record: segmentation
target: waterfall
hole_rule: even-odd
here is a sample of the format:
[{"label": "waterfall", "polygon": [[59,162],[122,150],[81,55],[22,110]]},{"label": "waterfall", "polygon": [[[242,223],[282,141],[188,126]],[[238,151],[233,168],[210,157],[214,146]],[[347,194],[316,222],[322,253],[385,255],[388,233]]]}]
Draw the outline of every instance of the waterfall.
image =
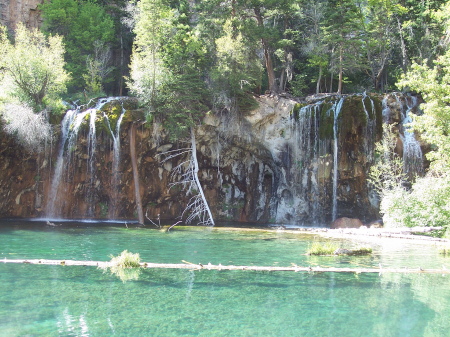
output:
[{"label": "waterfall", "polygon": [[55,207],[56,197],[58,195],[61,179],[63,175],[64,151],[65,145],[69,137],[70,127],[79,110],[69,110],[65,115],[62,121],[61,126],[61,139],[56,162],[54,174],[51,183],[48,199],[46,206],[46,216],[51,217],[56,217]]},{"label": "waterfall", "polygon": [[410,114],[411,110],[417,106],[417,97],[412,96],[408,96],[406,99],[407,108],[404,114],[404,118],[402,122],[403,130],[403,156],[404,172],[411,175],[419,175],[423,173],[423,156],[420,144],[415,137],[413,130],[411,130],[411,126],[409,125],[412,121]]},{"label": "waterfall", "polygon": [[399,111],[401,120],[400,125],[400,136],[403,143],[403,170],[411,177],[423,174],[423,154],[419,142],[416,138],[414,132],[411,128],[412,119],[410,114],[413,109],[417,107],[417,97],[413,96],[405,96],[399,93],[395,93],[390,95],[386,95],[383,101],[383,115],[384,123],[389,123],[391,116],[391,108],[388,103],[389,97],[394,97]]},{"label": "waterfall", "polygon": [[120,157],[120,128],[122,120],[126,111],[122,105],[122,110],[121,114],[118,119],[116,125],[115,132],[113,132],[108,116],[104,112],[103,116],[105,119],[110,132],[113,142],[112,171],[111,180],[111,195],[108,216],[112,219],[116,219],[119,213],[118,211],[120,173],[119,169]]},{"label": "waterfall", "polygon": [[318,172],[319,160],[319,125],[320,111],[322,102],[319,103],[307,105],[294,112],[291,119],[291,124],[292,142],[288,148],[287,146],[286,161],[288,168],[286,179],[288,186],[285,186],[281,192],[282,198],[278,206],[280,214],[290,214],[290,221],[302,221],[305,214],[315,222],[319,220],[319,200],[320,200]]},{"label": "waterfall", "polygon": [[87,115],[95,113],[92,109],[82,112],[78,110],[69,110],[63,119],[61,128],[62,130],[61,142],[56,162],[54,174],[52,179],[50,191],[46,207],[46,216],[52,218],[61,216],[61,212],[57,213],[56,209],[61,211],[63,205],[60,203],[64,200],[64,196],[66,192],[65,185],[62,186],[63,177],[66,176],[66,181],[70,181],[73,175],[73,171],[72,158],[75,151],[78,138],[78,133],[83,121]]},{"label": "waterfall", "polygon": [[331,110],[334,112],[333,135],[334,133],[333,150],[333,178],[332,211],[332,221],[336,220],[337,216],[337,198],[338,176],[338,118],[344,102],[344,98],[341,98],[338,102],[334,104]]},{"label": "waterfall", "polygon": [[[370,163],[374,158],[373,153],[374,155],[374,137],[376,130],[376,115],[375,106],[373,101],[371,97],[364,92],[362,98],[362,103],[366,118],[367,123],[366,124],[364,142],[364,153],[366,153],[366,157]],[[370,115],[365,102],[365,101],[370,100]]]},{"label": "waterfall", "polygon": [[[68,186],[62,182],[71,183],[75,172],[75,165],[72,163],[77,146],[79,129],[89,115],[89,133],[87,139],[87,164],[85,185],[86,201],[88,207],[86,216],[91,217],[95,216],[95,197],[96,179],[95,156],[97,143],[95,122],[97,117],[97,112],[107,103],[118,98],[115,97],[99,99],[94,107],[85,111],[81,112],[79,108],[67,111],[61,124],[61,138],[55,167],[47,200],[45,215],[52,218],[57,217],[62,215],[63,205]],[[121,121],[124,113],[124,109],[122,109],[122,113],[117,123],[116,133],[112,133],[114,140],[114,153],[116,172],[120,156],[118,154],[120,146],[120,141],[118,136]]]},{"label": "waterfall", "polygon": [[88,139],[88,161],[87,180],[88,185],[87,190],[88,212],[88,217],[93,217],[95,212],[94,196],[95,186],[95,156],[94,156],[96,148],[96,130],[95,123],[97,115],[96,113],[97,111],[96,109],[92,109],[90,113],[90,124]]}]

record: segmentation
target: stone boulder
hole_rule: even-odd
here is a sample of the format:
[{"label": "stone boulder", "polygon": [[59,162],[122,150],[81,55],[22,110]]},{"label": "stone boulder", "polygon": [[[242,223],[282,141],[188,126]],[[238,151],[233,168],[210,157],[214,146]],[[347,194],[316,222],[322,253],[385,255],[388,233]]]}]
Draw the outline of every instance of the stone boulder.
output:
[{"label": "stone boulder", "polygon": [[359,228],[364,225],[361,220],[360,220],[356,218],[351,218],[343,217],[335,220],[331,225],[331,229],[346,228]]}]

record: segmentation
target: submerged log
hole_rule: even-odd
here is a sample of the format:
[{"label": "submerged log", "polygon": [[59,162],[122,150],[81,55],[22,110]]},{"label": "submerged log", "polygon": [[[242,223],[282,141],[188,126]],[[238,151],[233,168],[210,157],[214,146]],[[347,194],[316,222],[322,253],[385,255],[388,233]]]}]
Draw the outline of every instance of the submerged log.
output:
[{"label": "submerged log", "polygon": [[[195,264],[187,262],[178,264],[158,263],[153,263],[143,262],[139,264],[143,268],[168,269],[180,269],[199,270],[203,269],[210,270],[231,270],[254,271],[282,271],[305,272],[330,272],[361,273],[401,273],[405,274],[416,273],[441,274],[450,274],[450,269],[442,268],[444,269],[424,269],[420,267],[416,268],[383,268],[382,266],[370,268],[355,268],[323,267],[299,266],[295,265],[283,267],[277,266],[239,266],[231,265]],[[110,262],[98,261],[53,260],[39,259],[6,259],[0,260],[4,263],[53,265],[74,266],[94,266],[100,268],[107,268],[112,266]]]}]

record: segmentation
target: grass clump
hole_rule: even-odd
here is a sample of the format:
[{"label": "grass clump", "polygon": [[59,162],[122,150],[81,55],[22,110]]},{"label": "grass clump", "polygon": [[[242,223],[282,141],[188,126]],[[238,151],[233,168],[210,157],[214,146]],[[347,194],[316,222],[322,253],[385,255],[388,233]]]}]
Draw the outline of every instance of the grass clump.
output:
[{"label": "grass clump", "polygon": [[107,266],[102,269],[109,270],[114,275],[124,282],[131,280],[138,280],[141,273],[140,256],[138,252],[134,254],[125,250],[119,255],[115,256],[111,255],[111,260]]},{"label": "grass clump", "polygon": [[360,247],[356,249],[351,249],[353,250],[341,248],[338,242],[329,241],[323,242],[314,241],[309,248],[306,255],[326,256],[337,255],[347,255],[351,256],[358,255],[369,255],[373,252],[372,248],[368,247]]},{"label": "grass clump", "polygon": [[309,248],[307,252],[307,255],[334,255],[334,253],[338,248],[339,250],[339,244],[336,242],[329,241],[323,242],[314,241]]},{"label": "grass clump", "polygon": [[349,251],[351,252],[347,255],[368,255],[372,254],[373,251],[372,248],[368,247],[362,247]]},{"label": "grass clump", "polygon": [[449,257],[450,257],[450,247],[444,247],[439,250],[439,254]]},{"label": "grass clump", "polygon": [[111,267],[124,268],[139,268],[140,266],[140,257],[139,253],[134,254],[125,250],[119,255],[117,256],[110,255],[111,259],[110,263]]}]

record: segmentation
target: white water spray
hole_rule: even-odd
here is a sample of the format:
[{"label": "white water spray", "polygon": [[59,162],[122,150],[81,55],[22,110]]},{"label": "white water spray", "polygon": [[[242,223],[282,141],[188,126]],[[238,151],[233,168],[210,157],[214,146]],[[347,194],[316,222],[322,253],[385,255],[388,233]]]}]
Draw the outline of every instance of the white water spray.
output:
[{"label": "white water spray", "polygon": [[65,145],[69,137],[70,127],[79,110],[69,110],[65,115],[62,121],[61,126],[61,140],[57,158],[55,168],[54,174],[51,183],[51,188],[49,193],[47,202],[46,207],[46,216],[51,217],[55,217],[56,215],[55,204],[58,193],[60,187],[61,179],[63,175],[64,159],[64,151]]}]

